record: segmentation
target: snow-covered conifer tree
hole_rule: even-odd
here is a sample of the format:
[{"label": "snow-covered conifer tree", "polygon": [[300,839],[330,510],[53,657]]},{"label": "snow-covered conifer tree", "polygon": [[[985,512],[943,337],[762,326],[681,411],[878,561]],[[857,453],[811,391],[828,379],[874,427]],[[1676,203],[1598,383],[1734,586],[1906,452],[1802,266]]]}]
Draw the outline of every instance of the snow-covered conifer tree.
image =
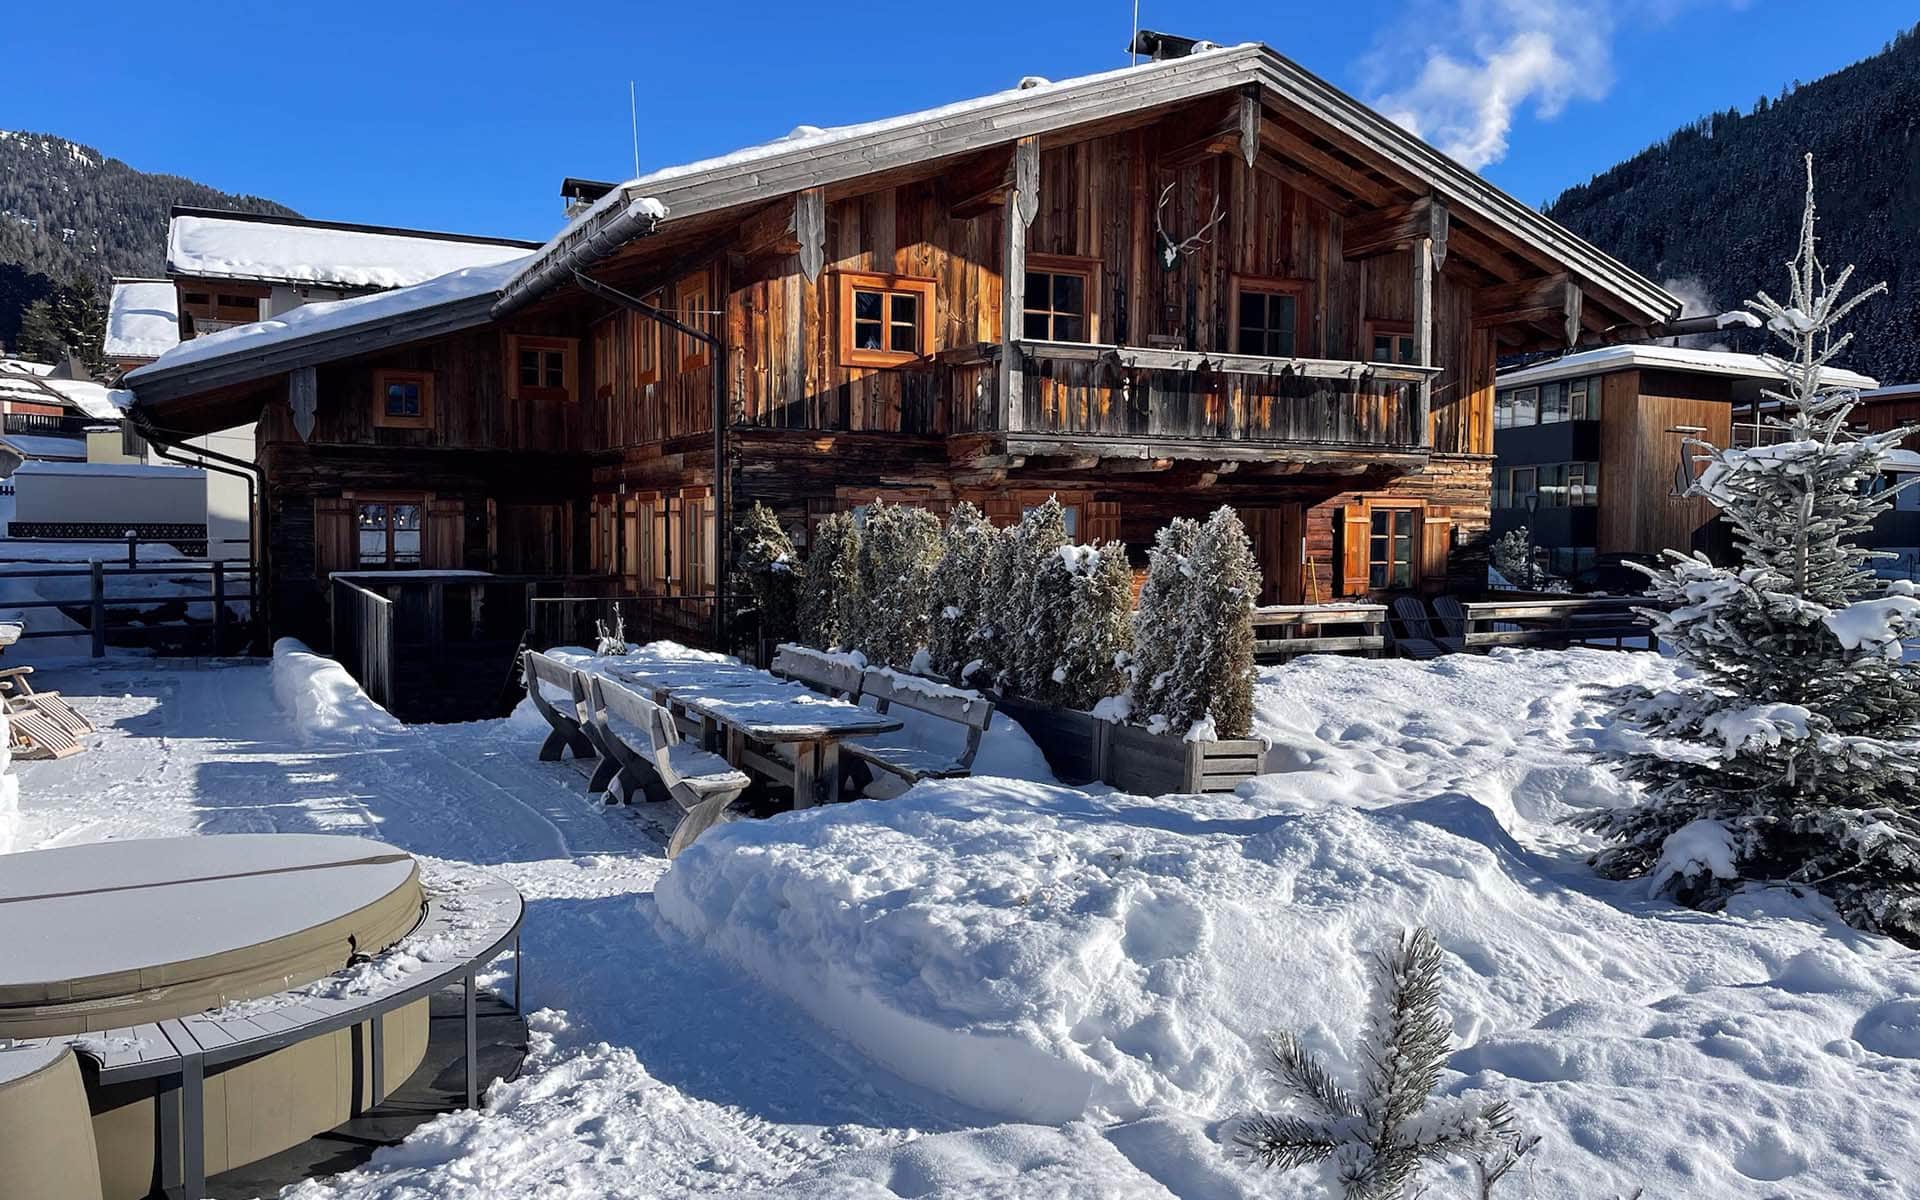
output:
[{"label": "snow-covered conifer tree", "polygon": [[1451,1048],[1452,1026],[1441,1004],[1442,951],[1426,929],[1415,929],[1402,936],[1397,946],[1374,955],[1370,1009],[1359,1050],[1360,1087],[1350,1091],[1290,1033],[1271,1041],[1268,1072],[1292,1111],[1242,1117],[1233,1135],[1241,1154],[1253,1162],[1283,1170],[1325,1162],[1343,1200],[1400,1200],[1411,1193],[1424,1164],[1498,1153],[1513,1137],[1513,1121],[1505,1100],[1486,1103],[1466,1098],[1436,1101],[1432,1098]]},{"label": "snow-covered conifer tree", "polygon": [[1077,709],[1090,709],[1104,699],[1124,692],[1133,643],[1133,575],[1123,542],[1113,541],[1081,548],[1081,568],[1076,578],[1077,593],[1069,635],[1061,657],[1066,678],[1063,703]]},{"label": "snow-covered conifer tree", "polygon": [[1222,506],[1200,527],[1190,558],[1192,578],[1177,667],[1177,689],[1163,708],[1175,732],[1189,737],[1244,738],[1251,730],[1254,675],[1252,613],[1261,586],[1258,566],[1242,521],[1230,507]]},{"label": "snow-covered conifer tree", "polygon": [[1022,619],[1025,611],[1024,589],[1019,576],[1019,528],[993,528],[986,549],[985,564],[978,581],[980,590],[976,600],[978,619],[970,638],[970,658],[958,671],[960,682],[976,686],[996,683],[1011,666],[1011,653],[1017,639],[1003,622]]},{"label": "snow-covered conifer tree", "polygon": [[1825,892],[1849,922],[1920,945],[1920,800],[1914,739],[1920,732],[1920,672],[1903,661],[1902,637],[1920,634],[1920,599],[1911,583],[1879,580],[1870,566],[1877,554],[1854,541],[1891,502],[1879,485],[1889,456],[1909,431],[1852,435],[1846,426],[1856,395],[1824,385],[1822,371],[1851,341],[1835,327],[1877,287],[1846,297],[1851,267],[1830,278],[1817,253],[1810,156],[1806,205],[1786,302],[1762,294],[1747,304],[1792,353],[1772,360],[1785,382],[1775,393],[1786,415],[1765,420],[1782,441],[1745,450],[1703,447],[1694,493],[1710,498],[1731,525],[1739,562],[1726,568],[1670,549],[1665,565],[1649,570],[1656,632],[1692,670],[1669,687],[1630,686],[1615,693],[1618,717],[1638,736],[1614,757],[1644,792],[1637,806],[1592,814],[1580,822],[1615,842],[1594,860],[1611,877],[1652,876],[1652,886],[1696,906],[1713,906],[1747,882],[1787,882]]},{"label": "snow-covered conifer tree", "polygon": [[801,580],[798,555],[772,509],[757,501],[749,508],[739,531],[741,545],[740,568],[752,592],[759,617],[762,636],[778,642],[796,637]]},{"label": "snow-covered conifer tree", "polygon": [[1130,696],[1131,719],[1152,729],[1171,728],[1167,705],[1181,689],[1177,672],[1194,582],[1190,559],[1200,531],[1199,523],[1187,518],[1177,518],[1159,530],[1148,552],[1149,567],[1134,615],[1134,647]]},{"label": "snow-covered conifer tree", "polygon": [[976,638],[984,617],[982,604],[991,594],[986,578],[991,572],[998,533],[978,508],[963,501],[951,512],[945,528],[945,550],[934,574],[931,659],[934,671],[951,678],[959,678],[964,667],[977,657]]},{"label": "snow-covered conifer tree", "polygon": [[873,664],[907,668],[914,664],[915,655],[927,647],[931,630],[933,572],[943,553],[939,519],[925,509],[902,504],[888,505],[876,500],[867,511],[858,557],[860,592],[864,609],[858,624],[857,646]]},{"label": "snow-covered conifer tree", "polygon": [[861,535],[850,513],[835,513],[822,520],[816,528],[804,568],[799,620],[801,636],[807,644],[823,649],[851,648],[858,618],[863,609],[858,568]]},{"label": "snow-covered conifer tree", "polygon": [[1003,681],[1026,693],[1054,671],[1057,645],[1048,646],[1041,641],[1043,628],[1065,629],[1067,615],[1057,611],[1041,612],[1037,604],[1070,605],[1070,598],[1037,595],[1034,588],[1049,560],[1069,543],[1065,528],[1064,510],[1055,497],[1027,511],[1015,528],[1002,582],[1005,588],[997,624],[1003,632]]}]

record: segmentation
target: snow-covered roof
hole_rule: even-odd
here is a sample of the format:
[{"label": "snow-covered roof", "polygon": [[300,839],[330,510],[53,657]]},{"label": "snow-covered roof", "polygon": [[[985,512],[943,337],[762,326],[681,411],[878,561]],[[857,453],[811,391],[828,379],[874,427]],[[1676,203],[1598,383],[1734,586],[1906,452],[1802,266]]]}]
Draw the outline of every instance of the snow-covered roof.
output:
[{"label": "snow-covered roof", "polygon": [[123,389],[114,389],[93,381],[52,378],[52,366],[20,360],[0,360],[0,399],[41,404],[65,403],[89,418],[106,421],[120,420],[124,409],[132,403],[132,393]]},{"label": "snow-covered roof", "polygon": [[[1717,376],[1781,381],[1781,373],[1758,355],[1647,344],[1611,346],[1570,354],[1550,361],[1499,373],[1495,382],[1502,387],[1541,383],[1584,375],[1605,373],[1633,368],[1658,369]],[[1823,373],[1823,381],[1835,387],[1874,388],[1878,382],[1869,376],[1829,366]]]},{"label": "snow-covered roof", "polygon": [[926,163],[1114,116],[1252,86],[1354,137],[1395,168],[1429,185],[1460,215],[1505,231],[1551,254],[1581,277],[1655,320],[1669,320],[1681,311],[1679,298],[1538,212],[1510,196],[1382,114],[1358,102],[1261,43],[1201,49],[1189,55],[1057,81],[1028,77],[1012,88],[904,115],[830,128],[801,124],[784,137],[718,156],[646,173],[606,193],[546,243],[507,285],[496,315],[565,280],[569,270],[667,216],[682,219],[912,164]]},{"label": "snow-covered roof", "polygon": [[9,433],[4,435],[4,441],[32,465],[53,460],[64,460],[68,463],[83,463],[87,454],[85,438],[42,434]]},{"label": "snow-covered roof", "polygon": [[523,250],[520,256],[501,263],[458,270],[418,285],[337,301],[306,304],[267,320],[230,328],[183,342],[154,361],[127,374],[130,384],[182,366],[231,357],[302,339],[379,323],[466,300],[496,295],[501,285],[526,256]]},{"label": "snow-covered roof", "polygon": [[1920,381],[1901,384],[1896,384],[1863,390],[1858,394],[1861,401],[1868,403],[1920,398]]},{"label": "snow-covered roof", "polygon": [[[205,469],[167,463],[148,464],[127,462],[110,463],[51,461],[42,460],[26,462],[16,473],[22,475],[41,475],[80,478],[196,478],[205,476]],[[7,435],[6,441],[17,443],[21,440],[18,435]]]},{"label": "snow-covered roof", "polygon": [[168,273],[178,276],[386,289],[412,286],[457,270],[488,266],[525,256],[532,244],[510,240],[196,210],[177,210],[169,225],[167,256]]},{"label": "snow-covered roof", "polygon": [[106,358],[119,361],[156,358],[178,343],[179,332],[176,284],[172,280],[134,279],[115,279],[112,285],[103,350]]}]

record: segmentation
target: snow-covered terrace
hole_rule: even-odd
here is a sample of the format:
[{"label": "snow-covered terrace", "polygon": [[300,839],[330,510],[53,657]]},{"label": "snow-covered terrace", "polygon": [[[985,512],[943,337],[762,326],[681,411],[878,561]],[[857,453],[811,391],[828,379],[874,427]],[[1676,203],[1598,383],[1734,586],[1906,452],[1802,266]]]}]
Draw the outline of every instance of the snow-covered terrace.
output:
[{"label": "snow-covered terrace", "polygon": [[[1592,688],[1670,672],[1657,655],[1508,650],[1429,663],[1314,657],[1262,671],[1255,704],[1272,771],[1231,796],[1154,798],[1066,788],[1000,754],[993,774],[711,830],[669,868],[652,811],[602,806],[572,764],[537,762],[538,719],[400,727],[325,659],[283,653],[274,666],[114,662],[42,672],[105,730],[80,757],[19,766],[19,813],[0,810],[0,850],[169,834],[272,831],[368,834],[449,868],[483,865],[523,891],[533,1054],[521,1078],[489,1088],[485,1113],[444,1116],[359,1170],[287,1192],[288,1200],[484,1200],[713,1195],[771,1200],[1152,1200],[1322,1196],[1314,1173],[1260,1173],[1227,1157],[1224,1120],[1262,1102],[1263,1036],[1289,1029],[1346,1073],[1362,1007],[1359,957],[1413,923],[1429,926],[1442,946],[1454,1050],[1441,1089],[1505,1097],[1540,1143],[1505,1186],[1525,1200],[1609,1200],[1635,1192],[1695,1200],[1903,1194],[1920,1120],[1920,956],[1841,926],[1825,908],[1784,888],[1748,892],[1721,913],[1691,912],[1595,877],[1566,815],[1623,802],[1627,788],[1587,754],[1616,736]],[[696,670],[700,655],[658,645],[640,653]],[[1428,1194],[1471,1195],[1471,1181],[1455,1171]]]}]

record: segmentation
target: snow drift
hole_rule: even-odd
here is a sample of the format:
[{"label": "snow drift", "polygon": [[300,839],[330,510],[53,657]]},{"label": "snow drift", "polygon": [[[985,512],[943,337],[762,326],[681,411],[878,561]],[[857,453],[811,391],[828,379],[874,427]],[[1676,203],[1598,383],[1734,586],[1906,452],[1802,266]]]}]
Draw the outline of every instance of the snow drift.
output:
[{"label": "snow drift", "polygon": [[1783,889],[1750,891],[1713,916],[1646,899],[1644,884],[1598,881],[1580,858],[1587,847],[1555,818],[1625,797],[1580,751],[1608,734],[1583,686],[1672,670],[1654,656],[1516,653],[1424,664],[1309,659],[1262,675],[1260,729],[1276,741],[1274,767],[1307,768],[1263,778],[1237,796],[1150,800],[987,778],[925,784],[892,801],[853,804],[713,830],[675,863],[656,889],[661,915],[700,945],[738,963],[897,1075],[1005,1120],[1122,1122],[1165,1115],[1213,1123],[1260,1102],[1259,1048],[1269,1030],[1294,1029],[1313,1051],[1342,1064],[1363,1010],[1362,956],[1412,924],[1428,925],[1449,955],[1448,999],[1458,1044],[1447,1089],[1509,1097],[1526,1129],[1545,1136],[1518,1191],[1532,1197],[1607,1197],[1645,1186],[1650,1194],[1743,1197],[1768,1184],[1819,1195],[1878,1194],[1906,1173],[1920,1073],[1920,956],[1845,928],[1816,902]]},{"label": "snow drift", "polygon": [[405,725],[372,700],[339,662],[316,653],[295,638],[281,638],[273,644],[272,681],[276,701],[293,722],[299,738],[307,744],[364,743],[405,731]]}]

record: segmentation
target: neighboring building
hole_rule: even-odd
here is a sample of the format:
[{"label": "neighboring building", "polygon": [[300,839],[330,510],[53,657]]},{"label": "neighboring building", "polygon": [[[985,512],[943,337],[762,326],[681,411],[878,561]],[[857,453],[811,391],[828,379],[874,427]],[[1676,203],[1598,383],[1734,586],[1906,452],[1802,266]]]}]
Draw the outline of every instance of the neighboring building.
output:
[{"label": "neighboring building", "polygon": [[590,200],[538,251],[396,292],[306,308],[183,346],[130,376],[142,421],[184,433],[258,421],[272,630],[323,638],[331,572],[421,566],[549,576],[591,571],[628,592],[702,599],[727,592],[733,515],[755,500],[770,504],[803,546],[820,517],[883,499],[940,509],[971,500],[1001,522],[1056,494],[1080,539],[1122,537],[1139,556],[1165,522],[1231,503],[1249,519],[1270,602],[1483,587],[1492,485],[1495,356],[1654,332],[1679,313],[1676,298],[1267,48],[1245,46],[1013,90],[881,122],[796,133],[763,147],[657,172]]},{"label": "neighboring building", "polygon": [[120,374],[152,361],[178,344],[181,338],[177,289],[173,280],[117,278],[112,280],[103,353]]},{"label": "neighboring building", "polygon": [[[1876,565],[1882,575],[1920,581],[1920,483],[1899,491],[1894,498],[1894,510],[1878,518],[1866,543],[1897,556]],[[1853,420],[1868,432],[1885,432],[1909,425],[1920,425],[1920,382],[1866,389],[1860,393],[1860,406],[1853,412]],[[1899,460],[1906,470],[1889,478],[1902,481],[1920,472],[1920,434],[1906,442]]]},{"label": "neighboring building", "polygon": [[[1630,581],[1605,570],[1623,558],[1652,559],[1665,549],[1712,550],[1719,535],[1715,509],[1704,499],[1683,497],[1678,486],[1683,440],[1691,433],[1718,447],[1752,445],[1760,431],[1757,414],[1767,406],[1761,392],[1784,385],[1779,373],[1759,356],[1641,343],[1587,350],[1499,374],[1494,407],[1495,472],[1493,484],[1494,532],[1527,527],[1554,574],[1577,579],[1600,569],[1602,583]],[[1830,368],[1826,374],[1835,385],[1869,388],[1876,382],[1865,376]]]}]

